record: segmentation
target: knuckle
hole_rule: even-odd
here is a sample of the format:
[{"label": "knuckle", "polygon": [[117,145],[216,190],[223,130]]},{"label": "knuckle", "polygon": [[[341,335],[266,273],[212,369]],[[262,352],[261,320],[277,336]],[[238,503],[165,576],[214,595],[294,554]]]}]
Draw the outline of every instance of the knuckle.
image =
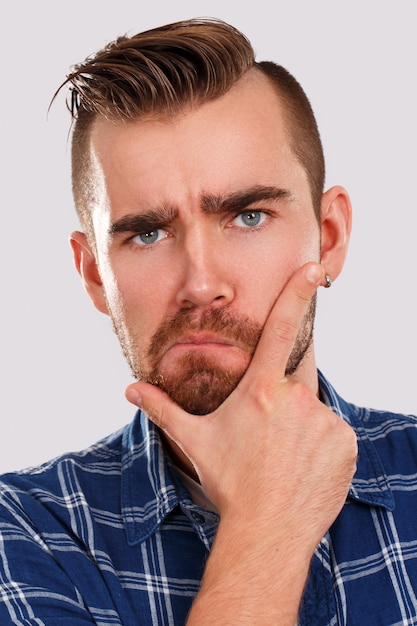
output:
[{"label": "knuckle", "polygon": [[314,406],[317,402],[317,398],[308,386],[298,381],[286,378],[281,380],[269,379],[257,380],[255,385],[248,390],[255,405],[262,411],[266,413],[276,412],[278,406],[281,413],[286,413],[290,414],[295,413],[302,415],[306,413],[310,414],[314,412]]},{"label": "knuckle", "polygon": [[292,383],[292,391],[297,401],[303,404],[307,404],[312,402],[317,403],[317,397],[309,386],[297,380]]},{"label": "knuckle", "polygon": [[297,336],[298,330],[298,326],[290,320],[280,320],[276,325],[275,332],[277,339],[281,342],[285,342],[285,343],[294,341],[295,337]]},{"label": "knuckle", "polygon": [[271,381],[263,381],[255,386],[251,387],[248,391],[248,398],[254,406],[256,411],[262,414],[264,413],[269,414],[274,408],[276,404],[275,399],[275,393]]},{"label": "knuckle", "polygon": [[301,288],[295,290],[295,295],[298,299],[303,305],[309,302],[314,294],[314,289],[312,292],[312,285],[308,284],[305,289],[301,289]]},{"label": "knuckle", "polygon": [[358,442],[356,434],[352,428],[348,427],[349,431],[348,433],[350,449],[351,451],[352,458],[355,462],[355,466],[357,461],[358,453]]},{"label": "knuckle", "polygon": [[338,442],[337,447],[340,453],[340,457],[345,460],[346,467],[351,469],[351,474],[353,474],[356,468],[356,464],[358,455],[358,443],[356,434],[349,424],[348,424],[338,416],[334,415],[337,422],[338,434]]}]

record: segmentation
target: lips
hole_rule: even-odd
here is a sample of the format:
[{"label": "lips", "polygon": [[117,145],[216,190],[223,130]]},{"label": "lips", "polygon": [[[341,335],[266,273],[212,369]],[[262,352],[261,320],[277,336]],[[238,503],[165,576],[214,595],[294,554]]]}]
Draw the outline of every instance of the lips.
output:
[{"label": "lips", "polygon": [[169,346],[169,348],[175,345],[180,345],[184,344],[188,345],[193,344],[199,346],[206,344],[213,344],[229,346],[233,346],[236,345],[229,340],[210,333],[191,333],[179,338]]},{"label": "lips", "polygon": [[166,373],[167,369],[174,367],[180,362],[176,360],[179,359],[200,355],[203,359],[203,355],[209,359],[216,359],[212,363],[217,362],[219,366],[233,363],[240,353],[239,360],[241,360],[243,353],[248,355],[248,347],[237,343],[232,340],[207,331],[203,332],[200,331],[187,333],[170,341],[166,347],[161,352],[159,363],[161,370]]},{"label": "lips", "polygon": [[203,353],[218,352],[221,359],[221,351],[226,357],[226,353],[231,355],[235,352],[248,354],[252,354],[256,346],[262,331],[262,327],[245,316],[232,315],[226,308],[217,308],[198,313],[190,309],[180,309],[176,315],[164,321],[154,334],[147,351],[147,358],[151,372],[159,372],[162,361],[174,353],[178,356],[197,354],[199,350]]},{"label": "lips", "polygon": [[164,351],[166,357],[170,353],[177,353],[178,355],[187,353],[191,353],[195,351],[206,352],[213,352],[213,353],[225,350],[239,350],[239,346],[235,343],[222,337],[204,334],[194,334],[181,337],[169,344]]}]

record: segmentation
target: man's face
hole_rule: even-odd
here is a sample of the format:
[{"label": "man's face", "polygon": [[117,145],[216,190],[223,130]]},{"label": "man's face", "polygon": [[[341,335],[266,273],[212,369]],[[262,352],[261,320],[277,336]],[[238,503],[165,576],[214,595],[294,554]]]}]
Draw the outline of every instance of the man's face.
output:
[{"label": "man's face", "polygon": [[[102,200],[92,210],[98,264],[108,311],[135,376],[160,385],[173,399],[190,412],[204,414],[214,410],[234,388],[247,368],[270,310],[290,276],[303,264],[320,258],[320,232],[313,208],[306,174],[290,149],[279,101],[273,89],[262,76],[252,73],[240,81],[224,97],[170,119],[154,118],[126,123],[113,123],[97,118],[92,130],[91,148],[94,165],[93,181]],[[295,371],[310,345],[314,311],[312,306],[288,366],[289,373]]]}]

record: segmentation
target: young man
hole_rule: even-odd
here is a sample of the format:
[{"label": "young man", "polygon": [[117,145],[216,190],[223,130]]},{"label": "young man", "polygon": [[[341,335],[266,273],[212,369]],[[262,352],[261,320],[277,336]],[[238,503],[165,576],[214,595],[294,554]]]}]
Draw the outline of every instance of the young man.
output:
[{"label": "young man", "polygon": [[67,80],[72,89],[73,135],[73,191],[82,229],[70,237],[76,266],[95,307],[109,316],[137,381],[127,389],[127,398],[140,408],[131,425],[88,450],[62,457],[37,469],[4,476],[0,514],[1,546],[1,624],[186,624],[202,626],[216,624],[417,624],[417,534],[415,530],[417,429],[415,418],[364,410],[345,403],[317,370],[312,337],[317,287],[329,287],[342,269],[350,236],[351,208],[346,190],[336,186],[323,193],[324,163],[318,130],[307,98],[294,78],[274,63],[256,63],[248,40],[231,26],[220,22],[195,20],[165,27],[115,42],[76,68]]}]

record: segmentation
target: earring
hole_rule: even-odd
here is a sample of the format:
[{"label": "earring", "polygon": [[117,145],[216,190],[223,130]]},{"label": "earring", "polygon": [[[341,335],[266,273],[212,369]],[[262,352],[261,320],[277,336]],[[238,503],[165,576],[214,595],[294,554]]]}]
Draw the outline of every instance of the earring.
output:
[{"label": "earring", "polygon": [[325,288],[330,288],[332,284],[332,280],[328,274],[326,274],[325,277],[326,285],[325,283]]}]

